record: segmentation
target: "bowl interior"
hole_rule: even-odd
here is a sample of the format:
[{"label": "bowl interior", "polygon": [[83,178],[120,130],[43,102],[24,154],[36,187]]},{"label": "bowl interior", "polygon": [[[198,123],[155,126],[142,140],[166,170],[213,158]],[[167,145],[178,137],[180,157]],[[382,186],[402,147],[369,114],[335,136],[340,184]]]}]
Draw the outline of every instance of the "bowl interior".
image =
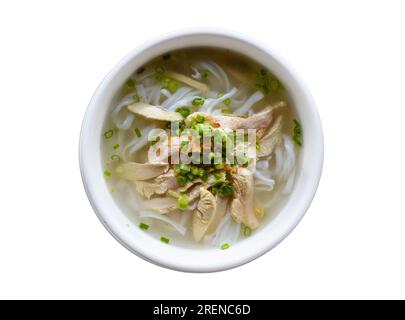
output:
[{"label": "bowl interior", "polygon": [[[320,178],[323,159],[323,140],[321,124],[313,101],[306,87],[291,67],[271,50],[251,41],[244,36],[224,31],[193,30],[169,34],[153,40],[128,54],[106,77],[99,86],[89,105],[83,123],[80,141],[80,164],[83,181],[89,199],[96,213],[105,226],[115,238],[131,251],[149,261],[172,269],[195,272],[217,271],[232,268],[250,261],[271,249],[287,236],[300,220],[309,206],[314,195]],[[294,188],[278,214],[268,223],[264,225],[250,237],[233,245],[227,250],[219,250],[215,248],[198,250],[170,245],[165,245],[151,237],[132,224],[126,214],[120,209],[108,190],[103,174],[101,150],[103,125],[118,92],[125,80],[138,68],[157,56],[169,51],[190,47],[200,47],[206,46],[230,49],[250,57],[273,72],[286,87],[304,129],[304,145],[300,150],[297,166],[297,174]]]}]

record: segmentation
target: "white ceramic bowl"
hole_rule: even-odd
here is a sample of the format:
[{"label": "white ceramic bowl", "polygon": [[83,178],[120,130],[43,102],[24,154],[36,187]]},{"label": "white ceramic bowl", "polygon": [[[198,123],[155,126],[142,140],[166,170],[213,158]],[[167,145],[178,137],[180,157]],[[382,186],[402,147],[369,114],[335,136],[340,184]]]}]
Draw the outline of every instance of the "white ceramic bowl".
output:
[{"label": "white ceramic bowl", "polygon": [[[179,31],[163,35],[148,42],[134,50],[121,60],[104,79],[96,91],[88,107],[83,121],[80,140],[80,167],[85,190],[94,210],[108,231],[124,246],[132,252],[150,262],[172,269],[193,272],[208,272],[224,270],[239,266],[257,258],[273,248],[289,234],[302,218],[314,197],[321,175],[323,160],[323,133],[318,113],[310,93],[301,79],[288,63],[272,50],[246,36],[234,32],[214,29],[193,29]],[[195,250],[163,244],[135,226],[127,227],[131,223],[124,212],[122,212],[110,194],[103,176],[103,168],[101,155],[102,133],[103,124],[111,109],[113,98],[127,78],[138,68],[157,56],[173,50],[192,46],[208,46],[226,48],[247,55],[273,72],[281,81],[288,91],[304,130],[304,144],[299,153],[297,176],[294,188],[288,200],[274,219],[262,227],[251,236],[231,246],[228,250],[208,249]]]}]

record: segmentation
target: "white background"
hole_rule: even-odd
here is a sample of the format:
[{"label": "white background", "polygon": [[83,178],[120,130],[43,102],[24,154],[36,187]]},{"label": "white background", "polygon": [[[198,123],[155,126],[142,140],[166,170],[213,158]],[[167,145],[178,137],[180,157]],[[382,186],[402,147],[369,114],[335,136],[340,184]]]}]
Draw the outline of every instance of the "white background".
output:
[{"label": "white background", "polygon": [[[256,298],[405,298],[405,197],[404,193],[405,133],[405,9],[403,1],[210,1],[2,1],[0,5],[0,140],[0,298],[132,298],[136,299],[181,298],[245,299]],[[249,264],[230,271],[210,274],[190,274],[171,271],[152,265],[131,254],[113,239],[100,223],[91,209],[83,189],[78,167],[78,141],[81,121],[88,103],[98,84],[115,63],[133,48],[152,37],[171,30],[194,26],[223,27],[249,34],[266,43],[286,58],[305,79],[318,105],[325,132],[325,165],[320,187],[312,205],[304,219],[290,236],[271,252]]]}]

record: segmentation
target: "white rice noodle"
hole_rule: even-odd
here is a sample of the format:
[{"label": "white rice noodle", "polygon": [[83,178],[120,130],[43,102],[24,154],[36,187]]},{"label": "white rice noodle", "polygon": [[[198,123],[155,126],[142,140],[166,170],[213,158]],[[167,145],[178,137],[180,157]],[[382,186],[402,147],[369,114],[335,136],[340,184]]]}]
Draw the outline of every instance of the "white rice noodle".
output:
[{"label": "white rice noodle", "polygon": [[266,177],[263,173],[258,170],[256,170],[254,174],[255,178],[255,188],[259,189],[266,190],[270,191],[274,189],[275,184],[275,180],[270,177]]},{"label": "white rice noodle", "polygon": [[266,159],[260,160],[256,162],[256,168],[260,170],[268,170],[269,168],[269,161],[271,158],[271,156]]},{"label": "white rice noodle", "polygon": [[154,86],[153,86],[151,91],[148,97],[148,103],[152,104],[153,105],[159,105],[161,93],[160,90],[161,90],[161,86],[160,85],[156,85]]},{"label": "white rice noodle", "polygon": [[116,127],[123,130],[126,130],[131,126],[134,119],[134,115],[126,110],[122,110],[125,108],[131,103],[133,102],[133,97],[134,93],[131,93],[123,98],[119,104],[114,109],[111,114],[112,120]]},{"label": "white rice noodle", "polygon": [[[201,62],[195,65],[197,65],[201,69],[205,69],[209,71],[210,75],[212,74],[215,77],[219,84],[224,86],[224,91],[228,92],[230,89],[230,83],[227,75],[224,71],[219,65],[212,61],[208,61],[210,62]],[[212,81],[212,77],[208,76],[208,81]]]},{"label": "white rice noodle", "polygon": [[[195,98],[199,98],[199,96],[197,95],[193,95],[191,96],[187,96],[173,103],[168,109],[170,111],[175,111],[178,107],[185,106],[190,106]],[[207,99],[204,104],[204,106],[207,102]]]},{"label": "white rice noodle", "polygon": [[235,114],[244,114],[248,112],[253,105],[264,98],[264,94],[260,91],[257,91],[249,97],[242,106],[234,111]]},{"label": "white rice noodle", "polygon": [[185,235],[187,230],[184,226],[170,218],[168,215],[164,215],[157,213],[153,211],[145,210],[144,210],[140,212],[139,217],[142,218],[150,218],[159,220],[167,223],[183,236]]},{"label": "white rice noodle", "polygon": [[147,103],[147,93],[143,84],[137,84],[136,87],[137,94],[141,102]]},{"label": "white rice noodle", "polygon": [[164,89],[160,89],[162,90],[160,91],[162,95],[166,97],[166,98],[170,98],[172,95],[167,89],[163,88]]},{"label": "white rice noodle", "polygon": [[143,133],[141,138],[134,139],[123,147],[122,156],[125,161],[131,161],[132,156],[139,150],[145,146],[147,144],[148,140],[148,134],[151,129],[152,131],[152,126],[149,126],[142,129]]},{"label": "white rice noodle", "polygon": [[134,187],[134,184],[128,181],[120,179],[116,184],[116,187],[122,197],[132,210],[137,211],[138,211],[142,203],[138,193],[136,191]]},{"label": "white rice noodle", "polygon": [[232,244],[236,242],[240,238],[240,233],[241,225],[233,221],[233,220],[229,211],[227,213],[221,221],[218,226],[214,238],[213,236],[211,244],[219,247],[225,243]]},{"label": "white rice noodle", "polygon": [[139,74],[139,75],[137,74],[133,77],[135,81],[140,82],[144,81],[146,79],[156,74],[154,73],[156,72],[152,71],[151,72]]},{"label": "white rice noodle", "polygon": [[283,135],[283,145],[276,148],[275,153],[275,168],[274,173],[278,180],[285,183],[282,194],[289,194],[291,191],[294,183],[296,170],[295,169],[296,163],[296,159],[294,143],[290,137],[286,135]]},{"label": "white rice noodle", "polygon": [[162,103],[162,107],[165,109],[169,109],[169,107],[185,96],[185,95],[191,91],[192,91],[192,88],[188,87],[182,87],[180,88],[166,100]]},{"label": "white rice noodle", "polygon": [[223,95],[219,98],[211,100],[207,103],[204,104],[204,110],[201,109],[202,112],[212,113],[215,107],[227,99],[230,98],[236,94],[238,90],[235,88],[232,89],[232,90]]}]

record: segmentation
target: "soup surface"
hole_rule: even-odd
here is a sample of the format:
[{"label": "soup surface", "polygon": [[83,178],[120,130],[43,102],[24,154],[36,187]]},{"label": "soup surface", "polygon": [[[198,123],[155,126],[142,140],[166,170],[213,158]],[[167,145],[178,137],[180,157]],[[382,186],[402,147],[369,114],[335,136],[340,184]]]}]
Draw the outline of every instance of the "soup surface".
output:
[{"label": "soup surface", "polygon": [[117,95],[105,125],[102,149],[105,178],[113,197],[135,226],[165,244],[198,247],[214,246],[220,249],[227,249],[236,242],[253,235],[260,226],[270,221],[277,213],[294,187],[297,155],[302,144],[302,131],[287,92],[280,81],[268,70],[245,56],[226,50],[206,47],[179,50],[167,53],[154,59],[134,72]]}]

